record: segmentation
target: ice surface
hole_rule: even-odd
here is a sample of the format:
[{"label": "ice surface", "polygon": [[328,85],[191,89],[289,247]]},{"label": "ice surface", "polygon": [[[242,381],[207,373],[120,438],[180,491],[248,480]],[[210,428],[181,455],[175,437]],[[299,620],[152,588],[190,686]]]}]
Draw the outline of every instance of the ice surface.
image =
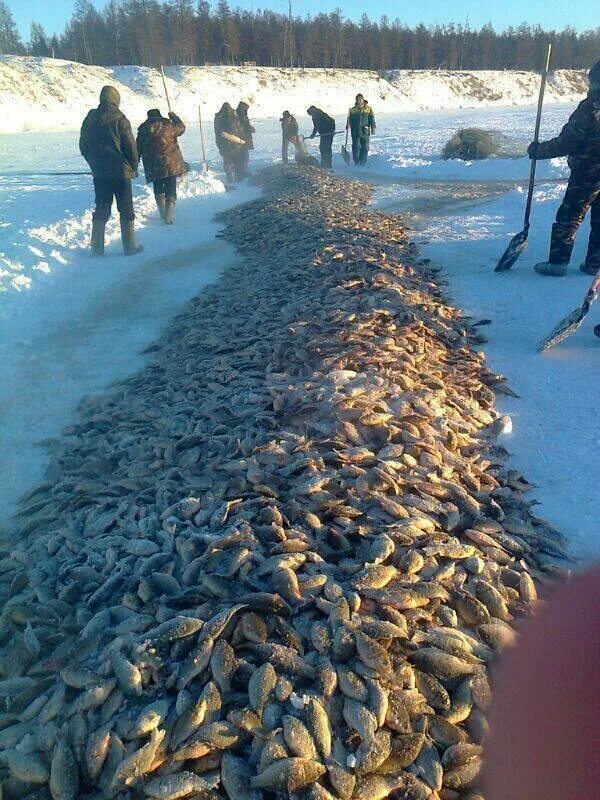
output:
[{"label": "ice surface", "polygon": [[[112,380],[142,366],[141,353],[184,303],[236,256],[230,248],[214,238],[213,212],[255,195],[251,188],[224,194],[210,128],[206,136],[213,179],[207,182],[200,179],[198,129],[192,126],[182,140],[184,156],[194,167],[176,211],[176,225],[167,229],[159,223],[143,179],[136,182],[136,204],[141,216],[139,237],[146,247],[143,255],[124,260],[117,240],[110,241],[105,259],[88,258],[90,178],[83,176],[48,176],[40,173],[86,169],[78,154],[76,133],[0,135],[0,253],[5,274],[0,276],[0,464],[0,521],[6,520],[19,494],[42,477],[46,462],[45,451],[34,443],[60,432],[83,394],[98,392]],[[498,276],[492,270],[513,234],[521,228],[529,161],[496,159],[472,163],[444,162],[439,155],[444,143],[459,126],[495,127],[525,143],[530,140],[535,111],[531,108],[494,109],[379,115],[369,167],[358,172],[345,167],[339,153],[342,137],[336,138],[334,168],[341,173],[358,175],[377,184],[376,205],[406,214],[414,239],[424,244],[424,254],[442,265],[450,279],[450,291],[465,313],[494,320],[491,326],[482,329],[491,340],[484,346],[493,370],[504,373],[521,399],[500,399],[500,406],[513,417],[513,431],[504,435],[515,465],[538,485],[539,512],[571,536],[577,553],[600,556],[600,535],[596,521],[595,489],[600,468],[600,428],[593,404],[599,394],[600,343],[590,332],[599,315],[595,306],[579,332],[561,346],[542,356],[534,352],[538,340],[584,297],[590,278],[578,275],[575,266],[583,255],[589,225],[580,232],[571,273],[564,279],[543,278],[532,272],[533,262],[545,258],[551,222],[563,192],[568,171],[563,159],[541,163],[534,199],[529,247],[508,274]],[[253,164],[264,164],[280,158],[280,133],[277,119],[258,121]],[[557,132],[571,108],[554,106],[544,111],[543,136]],[[308,132],[307,118],[300,116],[301,130]]]}]

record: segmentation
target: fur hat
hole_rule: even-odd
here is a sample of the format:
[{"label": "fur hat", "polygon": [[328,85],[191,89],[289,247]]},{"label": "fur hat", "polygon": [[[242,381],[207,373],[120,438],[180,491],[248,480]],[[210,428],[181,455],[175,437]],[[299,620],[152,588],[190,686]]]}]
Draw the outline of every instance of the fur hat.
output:
[{"label": "fur hat", "polygon": [[153,109],[148,110],[147,114],[148,118],[159,117],[161,116],[160,110],[156,108],[151,108]]},{"label": "fur hat", "polygon": [[115,87],[109,85],[105,85],[101,90],[100,95],[100,103],[105,105],[112,104],[119,107],[120,103],[120,95],[118,91]]}]

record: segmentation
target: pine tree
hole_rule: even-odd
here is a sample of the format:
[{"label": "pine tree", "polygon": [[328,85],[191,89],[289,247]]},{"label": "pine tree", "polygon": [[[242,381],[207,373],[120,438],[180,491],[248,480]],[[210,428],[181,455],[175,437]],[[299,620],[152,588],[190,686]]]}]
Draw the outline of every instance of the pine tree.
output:
[{"label": "pine tree", "polygon": [[6,4],[0,0],[0,54],[17,54],[22,53],[24,49],[18,32],[17,27],[10,10]]},{"label": "pine tree", "polygon": [[28,47],[28,52],[35,56],[39,56],[46,57],[50,55],[50,51],[48,45],[47,38],[42,26],[38,23],[34,21],[31,25],[30,41]]}]

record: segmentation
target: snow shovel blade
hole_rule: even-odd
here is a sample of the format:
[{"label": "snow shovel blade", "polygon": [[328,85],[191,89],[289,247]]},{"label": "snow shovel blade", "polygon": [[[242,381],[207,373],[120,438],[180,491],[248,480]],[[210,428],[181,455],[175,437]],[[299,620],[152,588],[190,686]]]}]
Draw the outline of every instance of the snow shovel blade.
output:
[{"label": "snow shovel blade", "polygon": [[509,270],[520,256],[527,244],[529,226],[526,226],[522,231],[515,235],[495,268],[494,272],[501,272]]},{"label": "snow shovel blade", "polygon": [[578,329],[585,318],[592,304],[596,300],[598,289],[600,286],[600,279],[596,277],[585,298],[583,304],[561,320],[553,330],[550,335],[542,340],[537,347],[538,352],[543,352],[568,338]]},{"label": "snow shovel blade", "polygon": [[350,156],[345,145],[342,145],[341,150],[341,154],[346,165],[350,165]]}]

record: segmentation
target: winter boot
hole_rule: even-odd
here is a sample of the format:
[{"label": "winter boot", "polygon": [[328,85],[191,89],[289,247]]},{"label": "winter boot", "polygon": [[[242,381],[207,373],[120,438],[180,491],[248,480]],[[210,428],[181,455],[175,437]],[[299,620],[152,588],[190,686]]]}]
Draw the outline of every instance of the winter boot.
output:
[{"label": "winter boot", "polygon": [[161,220],[165,221],[165,208],[166,202],[164,193],[155,195],[155,197]]},{"label": "winter boot", "polygon": [[104,254],[104,245],[105,230],[106,222],[98,220],[93,220],[92,225],[91,248],[92,255],[99,256]]},{"label": "winter boot", "polygon": [[599,267],[592,265],[588,265],[585,261],[580,264],[580,272],[593,276],[597,274]]},{"label": "winter boot", "polygon": [[121,236],[124,254],[127,255],[133,255],[142,252],[143,246],[137,243],[136,241],[134,225],[134,220],[120,220],[121,230]]},{"label": "winter boot", "polygon": [[600,324],[594,327],[594,334],[598,337],[600,337]]},{"label": "winter boot", "polygon": [[176,199],[170,197],[166,199],[164,220],[165,224],[169,225],[173,224],[174,218],[174,210],[176,202]]},{"label": "winter boot", "polygon": [[534,267],[534,270],[540,274],[551,276],[565,276],[567,273],[568,264],[557,264],[546,261],[537,263]]}]

